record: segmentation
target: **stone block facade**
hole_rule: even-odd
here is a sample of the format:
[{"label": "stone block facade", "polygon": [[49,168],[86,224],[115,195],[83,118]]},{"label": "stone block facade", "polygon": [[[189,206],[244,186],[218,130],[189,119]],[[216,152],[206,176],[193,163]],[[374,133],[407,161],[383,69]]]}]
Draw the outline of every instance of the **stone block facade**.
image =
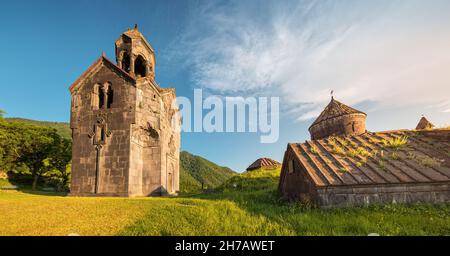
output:
[{"label": "stone block facade", "polygon": [[73,142],[71,194],[81,196],[143,196],[173,194],[179,190],[179,176],[180,120],[176,103],[175,89],[161,89],[154,79],[154,69],[155,61],[153,49],[136,28],[122,34],[116,42],[117,65],[102,56],[70,87],[72,97],[71,110],[71,125]]}]

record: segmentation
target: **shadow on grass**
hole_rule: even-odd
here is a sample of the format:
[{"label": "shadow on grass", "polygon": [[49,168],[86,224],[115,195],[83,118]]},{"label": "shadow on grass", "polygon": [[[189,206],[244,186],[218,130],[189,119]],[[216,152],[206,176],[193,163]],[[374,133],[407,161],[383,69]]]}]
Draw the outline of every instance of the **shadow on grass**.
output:
[{"label": "shadow on grass", "polygon": [[8,179],[4,179],[0,180],[0,190],[14,190],[29,194],[37,195],[54,196],[67,196],[69,192],[65,191],[58,191],[55,187],[51,187],[47,185],[43,182],[38,183],[36,190],[32,190],[31,182],[32,184],[32,179],[30,175],[20,175],[8,173]]}]

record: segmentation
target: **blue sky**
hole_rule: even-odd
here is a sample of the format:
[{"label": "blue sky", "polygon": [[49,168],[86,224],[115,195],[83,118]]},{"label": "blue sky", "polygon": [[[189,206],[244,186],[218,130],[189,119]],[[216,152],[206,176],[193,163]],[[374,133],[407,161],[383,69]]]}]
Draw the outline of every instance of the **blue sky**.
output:
[{"label": "blue sky", "polygon": [[336,98],[367,113],[367,128],[373,131],[415,127],[422,113],[439,126],[450,124],[450,1],[443,0],[423,1],[417,0],[343,1],[38,1],[10,1],[2,3],[0,17],[2,60],[0,64],[0,109],[4,109],[8,116],[68,122],[70,113],[70,96],[67,88],[104,52],[110,59],[114,59],[114,42],[122,32],[136,23],[156,51],[156,78],[161,87],[176,87],[177,95],[192,98],[194,88],[202,88],[209,93],[224,96],[280,96],[280,139],[274,144],[260,144],[259,134],[247,133],[182,133],[182,148],[241,172],[258,157],[267,156],[281,161],[287,143],[302,141],[309,138],[307,128],[328,102],[330,90],[334,89]]}]

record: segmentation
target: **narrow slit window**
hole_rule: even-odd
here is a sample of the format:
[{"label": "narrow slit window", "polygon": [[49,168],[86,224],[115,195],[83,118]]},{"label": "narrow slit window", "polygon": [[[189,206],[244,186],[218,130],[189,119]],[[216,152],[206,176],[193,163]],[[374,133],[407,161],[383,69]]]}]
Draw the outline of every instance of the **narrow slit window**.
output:
[{"label": "narrow slit window", "polygon": [[98,88],[98,107],[100,110],[103,106],[104,104],[104,92],[102,87],[100,85]]},{"label": "narrow slit window", "polygon": [[105,128],[103,127],[102,126],[101,131],[100,140],[102,143],[105,142]]},{"label": "narrow slit window", "polygon": [[114,94],[110,83],[109,85],[108,83],[107,88],[108,88],[107,91],[108,96],[107,101],[107,107],[108,109],[111,108],[112,104],[113,104],[113,100]]}]

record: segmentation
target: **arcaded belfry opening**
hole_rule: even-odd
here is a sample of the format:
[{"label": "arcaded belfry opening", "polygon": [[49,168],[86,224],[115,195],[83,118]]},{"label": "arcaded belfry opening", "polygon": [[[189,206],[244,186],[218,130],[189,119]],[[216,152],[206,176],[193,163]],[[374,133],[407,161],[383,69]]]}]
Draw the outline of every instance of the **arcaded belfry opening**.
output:
[{"label": "arcaded belfry opening", "polygon": [[146,77],[147,74],[146,69],[147,63],[145,59],[141,56],[140,55],[136,58],[135,63],[135,73],[136,77]]},{"label": "arcaded belfry opening", "polygon": [[123,70],[124,70],[129,73],[130,73],[131,69],[131,59],[130,55],[126,52],[124,52],[122,58],[122,63],[121,65]]}]

